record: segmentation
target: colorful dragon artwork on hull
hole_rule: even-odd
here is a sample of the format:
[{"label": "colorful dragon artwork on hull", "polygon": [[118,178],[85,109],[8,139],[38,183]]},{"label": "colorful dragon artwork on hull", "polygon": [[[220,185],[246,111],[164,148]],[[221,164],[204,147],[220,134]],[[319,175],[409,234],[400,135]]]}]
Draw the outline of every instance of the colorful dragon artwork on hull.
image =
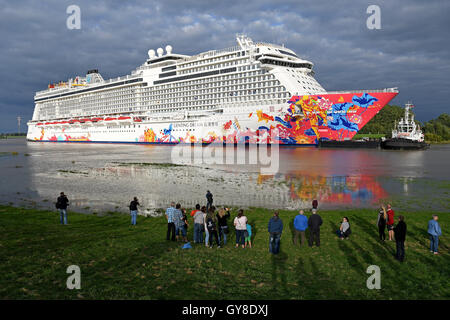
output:
[{"label": "colorful dragon artwork on hull", "polygon": [[367,93],[352,93],[294,96],[288,101],[289,105],[286,111],[281,110],[270,110],[271,115],[260,110],[249,114],[248,118],[258,124],[255,129],[241,126],[237,118],[228,120],[222,124],[221,132],[210,131],[203,137],[197,137],[188,131],[184,137],[176,138],[172,135],[172,125],[161,131],[159,137],[150,127],[136,142],[159,143],[195,143],[199,142],[206,143],[218,142],[237,143],[265,143],[295,145],[316,145],[320,139],[342,141],[351,138],[390,101],[396,96],[398,92],[371,92]]}]

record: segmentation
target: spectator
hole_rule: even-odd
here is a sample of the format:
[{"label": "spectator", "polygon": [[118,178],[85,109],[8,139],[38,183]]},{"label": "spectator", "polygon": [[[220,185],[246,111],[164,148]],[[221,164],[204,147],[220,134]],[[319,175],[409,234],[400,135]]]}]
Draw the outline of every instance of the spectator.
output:
[{"label": "spectator", "polygon": [[180,233],[183,238],[184,241],[187,242],[186,232],[184,219],[183,214],[181,210],[181,205],[178,203],[174,212],[174,219],[175,231],[176,241],[178,241],[180,235]]},{"label": "spectator", "polygon": [[68,224],[67,217],[67,208],[69,204],[69,201],[67,197],[64,193],[65,192],[61,192],[59,197],[57,198],[56,207],[58,209],[60,213],[60,222],[61,224],[66,225]]},{"label": "spectator", "polygon": [[387,206],[387,213],[386,211],[387,217],[387,223],[386,221],[387,229],[388,229],[389,241],[393,241],[394,239],[394,229],[393,231],[394,225],[394,219],[395,213],[391,207],[391,206],[389,203]]},{"label": "spectator", "polygon": [[434,214],[433,216],[432,214],[432,218],[428,223],[428,233],[430,236],[430,251],[434,253],[436,255],[438,255],[438,250],[439,238],[442,234],[441,228],[438,222],[438,215]]},{"label": "spectator", "polygon": [[396,259],[402,262],[404,261],[405,251],[404,244],[406,236],[407,226],[402,215],[399,215],[398,219],[399,221],[397,225],[393,229],[394,234],[395,232],[396,250]]},{"label": "spectator", "polygon": [[209,213],[209,209],[212,207],[213,201],[213,194],[208,190],[207,189],[206,197],[207,201],[207,205],[206,208]]},{"label": "spectator", "polygon": [[386,236],[385,235],[386,224],[387,214],[384,205],[382,205],[380,209],[378,214],[377,223],[379,234],[380,241],[385,241]]},{"label": "spectator", "polygon": [[303,246],[305,242],[305,230],[307,229],[308,225],[308,220],[306,216],[304,215],[304,211],[300,210],[298,215],[295,217],[294,222],[294,233],[295,231],[294,240],[294,244],[297,245],[298,241],[299,235],[301,235],[301,246]]},{"label": "spectator", "polygon": [[317,210],[316,209],[312,209],[312,214],[309,218],[308,221],[308,226],[310,230],[309,239],[309,246],[312,247],[314,241],[319,248],[320,244],[320,226],[321,226],[323,222],[319,214],[317,214]]},{"label": "spectator", "polygon": [[252,230],[251,225],[247,223],[246,226],[246,230],[244,235],[245,241],[245,247],[247,247],[247,246],[251,248],[252,246],[251,238],[252,236]]},{"label": "spectator", "polygon": [[218,223],[218,228],[219,242],[222,242],[225,246],[227,242],[227,235],[229,232],[227,221],[230,216],[229,208],[223,208],[225,209],[220,209],[217,215],[216,215]]},{"label": "spectator", "polygon": [[203,215],[204,221],[205,240],[205,244],[206,248],[208,246],[209,238],[209,232],[207,226],[207,221],[206,223],[207,217],[207,210],[205,206],[204,205],[201,209]]},{"label": "spectator", "polygon": [[269,220],[268,227],[268,231],[270,235],[269,240],[269,251],[273,254],[278,254],[280,250],[280,244],[281,236],[283,228],[283,223],[282,221],[279,217],[279,213],[275,210],[273,217]]},{"label": "spectator", "polygon": [[196,213],[196,212],[200,211],[200,205],[198,204],[196,204],[195,209],[192,210],[190,214],[192,216],[190,217],[194,217]]},{"label": "spectator", "polygon": [[206,220],[207,227],[209,234],[209,240],[210,244],[209,247],[212,248],[214,243],[214,239],[215,239],[219,249],[220,247],[220,243],[218,238],[217,229],[217,220],[214,214],[214,207],[213,207],[209,209]]},{"label": "spectator", "polygon": [[[203,241],[203,234],[205,222],[205,219],[202,211],[201,210],[197,210],[195,211],[194,220],[194,242],[197,243],[202,243]],[[197,205],[198,207],[200,209],[200,205]]]},{"label": "spectator", "polygon": [[341,238],[343,240],[347,238],[348,238],[349,234],[350,236],[351,230],[348,217],[343,217],[343,219],[339,230],[337,230],[337,233],[340,239]]},{"label": "spectator", "polygon": [[318,200],[316,199],[315,198],[312,202],[312,207],[313,209],[317,209],[318,207]]},{"label": "spectator", "polygon": [[139,202],[138,201],[137,197],[134,197],[133,202],[132,200],[129,206],[131,217],[131,223],[132,225],[136,225],[137,216],[138,212],[138,206],[140,206]]},{"label": "spectator", "polygon": [[234,220],[234,224],[236,232],[236,249],[240,244],[244,249],[245,245],[245,238],[244,234],[246,230],[247,218],[244,214],[243,210],[241,209],[240,209],[237,216]]},{"label": "spectator", "polygon": [[170,240],[175,241],[175,233],[174,214],[176,209],[175,208],[175,203],[171,201],[171,205],[168,209],[167,207],[166,213],[165,213],[168,224],[168,228],[166,238],[166,240]]}]

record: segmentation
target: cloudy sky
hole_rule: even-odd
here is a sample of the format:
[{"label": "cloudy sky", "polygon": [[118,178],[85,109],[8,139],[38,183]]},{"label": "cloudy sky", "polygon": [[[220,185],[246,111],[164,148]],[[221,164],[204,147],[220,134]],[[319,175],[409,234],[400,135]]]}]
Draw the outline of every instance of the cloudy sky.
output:
[{"label": "cloudy sky", "polygon": [[[33,99],[35,91],[45,89],[49,83],[85,74],[88,69],[97,68],[105,79],[125,75],[146,60],[148,50],[171,44],[175,53],[192,54],[213,49],[220,49],[235,45],[235,33],[246,33],[255,40],[283,44],[315,64],[316,77],[326,90],[368,89],[398,87],[401,93],[393,102],[400,105],[411,99],[415,105],[417,118],[423,122],[450,110],[450,1],[425,0],[331,0],[327,1],[277,0],[232,0],[96,1],[57,0],[45,1],[0,0],[1,63],[0,110],[0,133],[17,131],[17,115],[26,121],[31,119],[34,106]],[[81,30],[70,30],[66,27],[67,7],[74,4],[81,8]],[[369,30],[365,23],[369,16],[366,12],[368,5],[378,5],[381,10],[381,30]]]}]

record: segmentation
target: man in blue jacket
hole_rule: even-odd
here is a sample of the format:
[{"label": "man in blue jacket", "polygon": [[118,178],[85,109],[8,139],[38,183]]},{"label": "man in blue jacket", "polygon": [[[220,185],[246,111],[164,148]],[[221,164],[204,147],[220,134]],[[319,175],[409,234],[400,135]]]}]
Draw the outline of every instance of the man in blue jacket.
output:
[{"label": "man in blue jacket", "polygon": [[269,220],[268,227],[268,231],[270,235],[269,242],[269,252],[270,252],[274,254],[278,254],[280,249],[280,241],[283,228],[283,223],[281,219],[279,218],[279,214],[276,210],[276,212],[274,212],[274,216]]},{"label": "man in blue jacket", "polygon": [[303,246],[305,242],[305,230],[307,229],[308,225],[308,220],[306,216],[304,215],[304,211],[300,210],[298,215],[295,217],[294,222],[295,235],[294,236],[294,244],[297,245],[298,241],[299,235],[301,235],[301,246]]},{"label": "man in blue jacket", "polygon": [[432,215],[432,219],[428,222],[428,233],[430,236],[430,251],[434,253],[436,256],[438,253],[438,248],[439,238],[442,234],[441,228],[438,222],[438,215],[433,214],[435,215]]}]

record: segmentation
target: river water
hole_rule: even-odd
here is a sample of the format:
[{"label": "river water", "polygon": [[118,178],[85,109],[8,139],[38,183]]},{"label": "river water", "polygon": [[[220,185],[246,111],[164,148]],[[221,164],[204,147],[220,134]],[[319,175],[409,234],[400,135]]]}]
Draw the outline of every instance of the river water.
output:
[{"label": "river water", "polygon": [[90,213],[100,213],[108,211],[126,212],[129,203],[133,196],[138,196],[143,207],[142,212],[152,213],[157,208],[166,207],[170,201],[180,202],[183,206],[190,207],[198,203],[204,204],[206,189],[214,193],[214,204],[238,207],[262,207],[278,209],[310,208],[312,199],[318,199],[320,208],[374,208],[380,204],[389,202],[401,210],[425,210],[450,212],[450,170],[450,145],[434,145],[427,151],[395,151],[363,149],[320,149],[312,147],[284,147],[269,149],[274,170],[268,173],[261,169],[269,166],[261,160],[250,165],[250,150],[243,148],[234,148],[235,160],[226,164],[205,163],[208,156],[203,155],[203,160],[196,163],[182,162],[179,156],[174,156],[174,148],[180,148],[177,154],[191,152],[192,146],[176,147],[156,145],[57,143],[28,142],[23,139],[0,140],[0,203],[27,207],[52,208],[60,191],[65,191],[71,202],[71,210]]}]

